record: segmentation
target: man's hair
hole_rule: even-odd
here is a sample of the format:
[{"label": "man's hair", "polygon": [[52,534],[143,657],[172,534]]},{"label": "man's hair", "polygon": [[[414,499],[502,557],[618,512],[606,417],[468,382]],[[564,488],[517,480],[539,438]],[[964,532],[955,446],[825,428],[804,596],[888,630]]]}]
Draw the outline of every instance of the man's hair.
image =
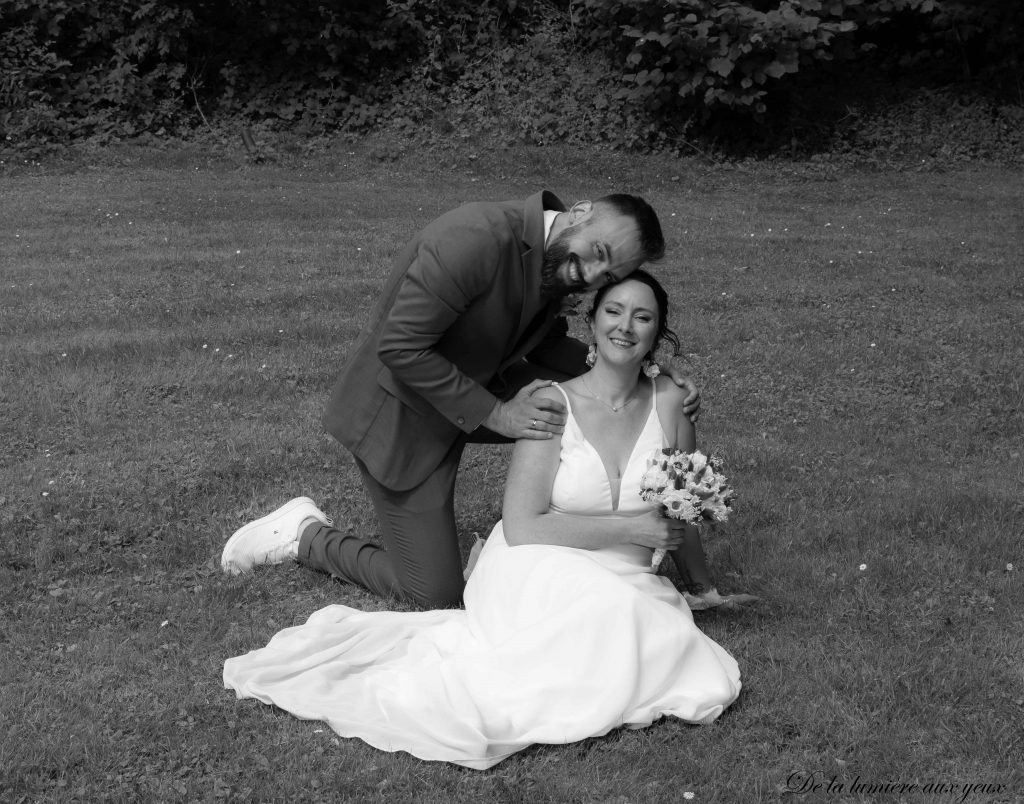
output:
[{"label": "man's hair", "polygon": [[618,214],[632,218],[638,227],[641,250],[645,261],[651,262],[659,260],[665,255],[665,242],[658,217],[648,203],[638,196],[621,193],[604,196],[595,200],[594,204],[608,209]]}]

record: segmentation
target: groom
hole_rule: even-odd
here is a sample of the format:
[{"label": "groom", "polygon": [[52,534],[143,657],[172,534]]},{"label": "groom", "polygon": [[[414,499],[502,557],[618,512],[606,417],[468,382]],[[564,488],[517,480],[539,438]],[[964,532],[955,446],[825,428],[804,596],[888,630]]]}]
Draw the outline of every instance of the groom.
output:
[{"label": "groom", "polygon": [[[379,519],[385,549],[340,529],[308,498],[298,498],[236,532],[224,547],[222,567],[232,574],[289,558],[380,594],[413,601],[429,609],[459,604],[464,586],[454,512],[455,475],[465,445],[527,438],[544,439],[561,432],[566,419],[564,405],[532,395],[537,388],[584,372],[587,346],[569,336],[561,310],[564,297],[621,280],[643,263],[664,256],[664,241],[657,215],[643,199],[620,193],[566,207],[547,190],[519,202],[470,203],[441,216],[419,232],[398,256],[373,317],[350,352],[333,389],[324,418],[325,428],[352,453]],[[683,411],[693,415],[700,403],[694,384],[670,370],[675,381],[691,391]]]}]

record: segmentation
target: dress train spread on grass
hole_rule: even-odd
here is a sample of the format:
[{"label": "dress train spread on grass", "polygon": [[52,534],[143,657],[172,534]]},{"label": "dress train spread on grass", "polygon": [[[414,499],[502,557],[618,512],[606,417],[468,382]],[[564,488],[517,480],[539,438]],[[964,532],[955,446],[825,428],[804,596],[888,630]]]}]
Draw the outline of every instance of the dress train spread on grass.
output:
[{"label": "dress train spread on grass", "polygon": [[[697,628],[688,605],[669,580],[651,572],[651,550],[637,546],[587,550],[547,545],[508,546],[499,522],[484,546],[464,593],[465,609],[418,612],[364,612],[337,604],[315,612],[305,624],[282,630],[263,648],[226,661],[223,682],[241,698],[254,698],[305,719],[325,721],[341,737],[357,737],[384,751],[404,751],[426,760],[441,760],[483,770],[534,743],[563,744],[604,734],[620,726],[641,728],[668,714],[692,723],[709,723],[737,698],[741,687],[738,665],[730,654]],[[650,510],[638,495],[646,457],[666,443],[654,404],[635,446],[615,505],[602,461],[569,412],[552,498],[552,510],[588,516],[634,516]]]}]

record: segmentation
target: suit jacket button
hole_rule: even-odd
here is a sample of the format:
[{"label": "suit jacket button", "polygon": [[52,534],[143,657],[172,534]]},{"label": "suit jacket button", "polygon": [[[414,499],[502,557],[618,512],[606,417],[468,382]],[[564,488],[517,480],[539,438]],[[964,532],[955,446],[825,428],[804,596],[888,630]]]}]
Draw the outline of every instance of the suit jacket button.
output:
[{"label": "suit jacket button", "polygon": [[465,424],[465,419],[462,417],[457,417],[457,422],[460,426]]}]

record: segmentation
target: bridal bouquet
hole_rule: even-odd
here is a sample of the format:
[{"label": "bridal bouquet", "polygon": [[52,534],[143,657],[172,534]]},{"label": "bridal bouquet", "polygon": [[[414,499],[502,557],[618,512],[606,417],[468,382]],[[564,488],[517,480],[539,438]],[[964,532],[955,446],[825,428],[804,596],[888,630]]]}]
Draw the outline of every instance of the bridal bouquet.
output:
[{"label": "bridal bouquet", "polygon": [[[735,494],[722,473],[720,459],[707,456],[700,452],[686,453],[677,450],[661,449],[648,459],[648,467],[641,481],[640,495],[644,501],[662,508],[664,515],[696,525],[707,523],[726,522]],[[652,566],[657,568],[665,557],[665,549],[654,550]]]}]

